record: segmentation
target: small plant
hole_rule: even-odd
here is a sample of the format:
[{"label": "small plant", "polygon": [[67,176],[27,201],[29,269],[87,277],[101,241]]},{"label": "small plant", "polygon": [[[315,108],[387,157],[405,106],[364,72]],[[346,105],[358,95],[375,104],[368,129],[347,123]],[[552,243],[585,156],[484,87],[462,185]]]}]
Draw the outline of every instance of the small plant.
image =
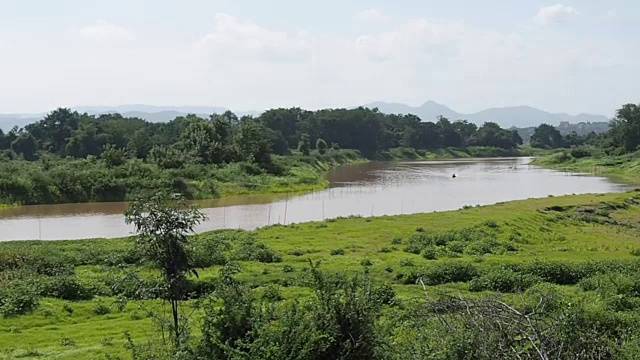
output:
[{"label": "small plant", "polygon": [[130,319],[135,321],[143,319],[144,316],[139,312],[134,310],[130,314]]},{"label": "small plant", "polygon": [[631,250],[630,254],[634,256],[640,256],[640,248],[636,248],[632,250]]},{"label": "small plant", "polygon": [[477,263],[481,263],[485,260],[483,255],[478,255],[473,258],[473,262]]},{"label": "small plant", "polygon": [[262,298],[269,301],[274,302],[283,300],[283,297],[279,286],[273,284],[269,284],[271,285],[266,286],[262,295]]},{"label": "small plant", "polygon": [[363,266],[372,266],[373,264],[370,259],[365,259],[363,260],[362,260],[360,264]]},{"label": "small plant", "polygon": [[402,267],[411,267],[415,265],[411,259],[405,259],[401,261],[400,261],[399,265]]},{"label": "small plant", "polygon": [[296,249],[291,251],[290,252],[289,250],[288,255],[297,256],[303,256],[305,253],[305,251],[300,249]]},{"label": "small plant", "polygon": [[493,228],[499,228],[499,226],[497,222],[493,220],[487,220],[483,223],[486,227]]},{"label": "small plant", "polygon": [[386,266],[388,267],[385,267],[385,271],[389,273],[391,273],[395,270],[390,266]]},{"label": "small plant", "polygon": [[59,342],[60,344],[61,345],[65,347],[75,347],[76,345],[76,344],[75,340],[65,335],[63,335]]},{"label": "small plant", "polygon": [[426,230],[422,227],[417,227],[416,230],[416,232],[424,233],[425,231]]},{"label": "small plant", "polygon": [[333,249],[330,254],[333,256],[341,255],[345,255],[345,250],[341,248],[342,249]]},{"label": "small plant", "polygon": [[96,315],[105,315],[110,313],[111,311],[111,309],[101,301],[98,301],[94,304],[93,311]]},{"label": "small plant", "polygon": [[9,333],[16,334],[18,334],[22,332],[22,329],[20,327],[14,326],[12,326],[8,328]]},{"label": "small plant", "polygon": [[392,248],[386,247],[384,247],[380,249],[380,252],[383,253],[389,253],[393,251]]},{"label": "small plant", "polygon": [[44,317],[47,318],[54,316],[54,312],[52,310],[48,309],[43,309],[41,312]]},{"label": "small plant", "polygon": [[114,342],[113,343],[113,339],[105,337],[100,340],[100,344],[105,347],[113,346]]},{"label": "small plant", "polygon": [[270,273],[269,269],[265,268],[263,270],[262,268],[261,274],[264,275],[268,275]]},{"label": "small plant", "polygon": [[295,271],[295,268],[293,266],[289,265],[284,265],[282,269],[283,272],[286,273],[290,273]]},{"label": "small plant", "polygon": [[430,247],[426,248],[422,251],[422,255],[425,259],[430,260],[436,260],[437,258],[437,251],[435,247]]},{"label": "small plant", "polygon": [[73,308],[70,304],[66,303],[64,303],[63,306],[63,310],[70,316],[74,313],[74,309]]},{"label": "small plant", "polygon": [[394,245],[398,245],[402,244],[403,241],[402,238],[398,237],[394,237],[391,242]]}]

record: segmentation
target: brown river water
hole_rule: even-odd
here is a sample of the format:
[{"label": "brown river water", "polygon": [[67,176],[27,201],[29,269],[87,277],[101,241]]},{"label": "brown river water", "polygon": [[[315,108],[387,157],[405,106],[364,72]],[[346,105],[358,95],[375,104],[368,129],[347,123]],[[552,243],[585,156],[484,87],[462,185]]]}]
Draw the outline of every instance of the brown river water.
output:
[{"label": "brown river water", "polygon": [[[550,170],[527,165],[531,158],[494,158],[490,159],[467,159],[440,161],[376,162],[340,167],[329,172],[327,176],[331,183],[330,189],[299,195],[253,195],[197,202],[209,219],[198,227],[198,231],[226,228],[252,229],[277,223],[287,224],[353,215],[374,216],[453,210],[469,205],[485,205],[505,201],[557,195],[625,191],[631,187],[606,178]],[[122,237],[132,234],[132,228],[125,224],[123,214],[127,203],[88,203],[76,204],[23,206],[0,209],[0,241],[38,239],[49,240]]]}]

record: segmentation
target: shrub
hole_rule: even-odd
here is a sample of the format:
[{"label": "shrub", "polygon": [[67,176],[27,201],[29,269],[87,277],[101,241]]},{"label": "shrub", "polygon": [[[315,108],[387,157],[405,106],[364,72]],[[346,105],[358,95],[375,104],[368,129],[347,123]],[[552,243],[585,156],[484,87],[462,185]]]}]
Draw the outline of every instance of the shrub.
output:
[{"label": "shrub", "polygon": [[489,272],[477,278],[471,280],[469,284],[469,291],[475,292],[488,290],[506,293],[524,291],[541,280],[533,275],[525,274],[520,274],[508,269],[494,269]]},{"label": "shrub", "polygon": [[297,256],[303,256],[305,254],[304,250],[299,249],[295,249],[288,252],[288,255]]},{"label": "shrub", "polygon": [[440,263],[426,269],[420,276],[422,278],[426,285],[436,285],[455,282],[467,282],[478,276],[478,271],[476,267],[469,263],[458,261],[452,261],[454,262]]},{"label": "shrub", "polygon": [[78,301],[79,300],[88,300],[92,299],[94,295],[91,290],[79,282],[77,278],[73,276],[59,276],[46,279],[42,285],[41,296],[57,298],[64,300]]},{"label": "shrub", "polygon": [[403,259],[405,260],[401,260],[399,264],[402,267],[411,267],[415,265],[411,259]]},{"label": "shrub", "polygon": [[289,265],[284,265],[282,269],[282,271],[286,273],[290,273],[295,271],[295,268],[293,266]]},{"label": "shrub", "polygon": [[634,256],[640,256],[640,248],[636,248],[632,250],[631,250],[630,254]]},{"label": "shrub", "polygon": [[433,260],[437,259],[437,251],[435,247],[428,247],[423,250],[422,253],[421,253],[424,258],[428,260]]},{"label": "shrub", "polygon": [[380,252],[383,253],[389,253],[393,251],[394,250],[388,247],[384,247],[380,249]]},{"label": "shrub", "polygon": [[75,340],[72,339],[65,335],[63,335],[59,342],[60,344],[61,345],[65,347],[75,347],[76,345],[76,344]]},{"label": "shrub", "polygon": [[394,237],[391,242],[394,245],[399,245],[403,243],[402,238],[398,237]]},{"label": "shrub", "polygon": [[277,263],[282,262],[282,257],[263,243],[258,242],[251,236],[247,236],[240,240],[240,243],[235,250],[234,259],[242,261],[257,261],[263,263]]},{"label": "shrub", "polygon": [[363,266],[371,266],[374,264],[370,261],[372,260],[367,259],[363,259],[360,264]]},{"label": "shrub", "polygon": [[389,273],[391,273],[395,270],[390,266],[386,266],[388,267],[385,267],[385,271]]},{"label": "shrub", "polygon": [[463,242],[459,241],[452,241],[447,245],[447,249],[452,252],[460,254],[464,253],[465,245]]},{"label": "shrub", "polygon": [[105,315],[110,313],[112,309],[101,301],[96,301],[94,304],[93,308],[93,312],[97,315]]},{"label": "shrub", "polygon": [[64,303],[63,306],[63,311],[64,311],[70,316],[74,313],[74,309],[73,308],[70,304],[66,303]]},{"label": "shrub", "polygon": [[280,287],[276,285],[272,284],[265,286],[263,293],[262,294],[262,298],[269,301],[274,302],[283,300]]},{"label": "shrub", "polygon": [[329,253],[333,256],[339,255],[343,255],[345,254],[345,250],[343,249],[334,249]]},{"label": "shrub", "polygon": [[10,317],[30,313],[37,309],[39,305],[39,291],[34,285],[27,282],[22,284],[18,283],[11,283],[3,284],[3,288],[0,288],[0,313],[5,317]]}]

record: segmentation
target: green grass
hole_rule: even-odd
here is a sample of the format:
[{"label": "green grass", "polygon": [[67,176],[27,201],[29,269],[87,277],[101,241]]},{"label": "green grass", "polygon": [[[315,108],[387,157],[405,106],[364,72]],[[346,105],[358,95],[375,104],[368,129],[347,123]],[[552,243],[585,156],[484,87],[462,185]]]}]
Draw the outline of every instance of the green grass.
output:
[{"label": "green grass", "polygon": [[554,151],[547,155],[534,160],[532,164],[559,170],[572,171],[592,174],[602,176],[612,177],[625,182],[636,185],[640,183],[640,152],[636,152],[617,156],[596,155],[582,158],[576,158],[571,155],[571,151],[565,149]]},{"label": "green grass", "polygon": [[[242,236],[252,236],[282,256],[282,262],[274,263],[243,261],[238,279],[254,285],[259,293],[267,283],[281,284],[285,300],[308,296],[311,291],[303,281],[309,261],[321,261],[321,269],[330,272],[362,272],[363,264],[369,264],[370,273],[376,280],[391,283],[401,300],[423,295],[423,287],[404,280],[413,272],[422,272],[456,262],[472,264],[483,274],[499,267],[530,264],[536,260],[557,261],[566,264],[612,261],[622,264],[636,264],[633,252],[640,247],[640,193],[630,192],[616,194],[582,195],[523,200],[446,212],[366,218],[354,217],[284,226],[278,225],[251,231],[219,231],[198,235],[193,239],[196,245],[225,236],[235,242]],[[68,302],[74,310],[72,316],[63,310],[63,300],[44,298],[35,313],[0,320],[0,359],[101,359],[108,355],[128,358],[123,332],[129,331],[137,342],[155,338],[155,327],[142,309],[160,309],[160,301],[130,302],[122,312],[115,308],[108,315],[96,315],[93,310],[96,300]],[[73,260],[77,277],[84,281],[90,281],[98,275],[115,270],[97,264],[100,255],[125,253],[132,248],[132,239],[98,239],[47,242],[33,241],[0,243],[0,253],[22,250],[30,254],[55,253]],[[411,240],[423,236],[458,236],[467,230],[472,237],[469,242],[463,242],[462,254],[453,256],[445,250],[454,248],[450,241],[446,246],[435,246],[435,259],[430,260],[421,255],[403,251]],[[603,300],[593,292],[584,291],[575,285],[551,285],[577,299],[588,299],[594,307],[602,306]],[[467,282],[445,283],[428,287],[429,291],[478,296],[483,293],[471,293]],[[474,249],[470,244],[480,240],[498,243],[491,252],[481,256],[466,252]],[[200,271],[199,281],[207,281],[216,277],[220,267],[214,266]],[[142,274],[150,277],[158,271],[144,267]],[[506,245],[513,246],[517,251],[504,251]],[[110,305],[115,299],[105,298],[103,303]],[[194,329],[197,335],[197,315]],[[75,345],[69,346],[69,338]]]}]

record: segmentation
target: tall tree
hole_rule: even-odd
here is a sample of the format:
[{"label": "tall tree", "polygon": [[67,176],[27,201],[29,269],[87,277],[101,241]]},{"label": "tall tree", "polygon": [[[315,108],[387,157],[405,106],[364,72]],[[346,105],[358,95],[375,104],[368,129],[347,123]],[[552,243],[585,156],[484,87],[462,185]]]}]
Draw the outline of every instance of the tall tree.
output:
[{"label": "tall tree", "polygon": [[637,151],[640,144],[640,106],[633,104],[626,104],[617,110],[616,117],[611,123],[612,131],[627,151]]},{"label": "tall tree", "polygon": [[564,146],[564,141],[559,131],[554,127],[550,125],[546,124],[542,124],[535,128],[534,132],[530,140],[531,146],[541,148],[559,148]]},{"label": "tall tree", "polygon": [[137,247],[144,259],[154,264],[161,271],[164,281],[166,297],[171,306],[172,322],[172,338],[176,347],[180,346],[184,333],[184,328],[181,324],[179,301],[185,297],[185,289],[186,275],[191,273],[197,276],[196,268],[192,259],[191,249],[188,235],[192,233],[197,225],[206,219],[205,215],[193,206],[189,206],[181,195],[177,194],[171,195],[157,194],[148,201],[140,200],[133,202],[126,211],[125,216],[127,224],[133,224],[137,234],[135,238]]}]

